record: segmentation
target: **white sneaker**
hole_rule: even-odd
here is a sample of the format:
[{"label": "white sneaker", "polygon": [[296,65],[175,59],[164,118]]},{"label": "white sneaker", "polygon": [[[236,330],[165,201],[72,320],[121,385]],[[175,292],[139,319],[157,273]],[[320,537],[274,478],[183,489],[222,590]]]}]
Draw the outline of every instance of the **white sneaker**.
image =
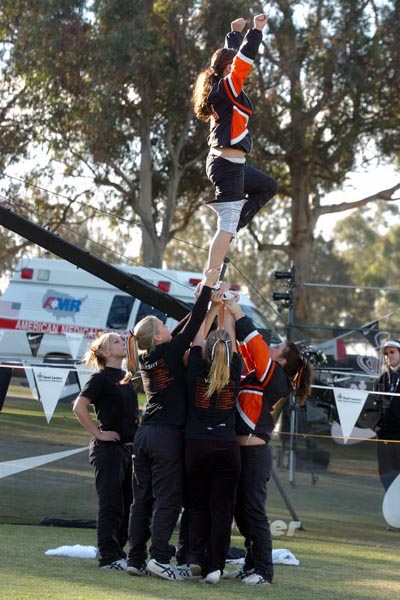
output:
[{"label": "white sneaker", "polygon": [[226,290],[228,291],[224,292],[223,299],[226,300],[230,300],[234,298],[235,296],[235,294],[230,290]]},{"label": "white sneaker", "polygon": [[201,583],[213,584],[217,584],[220,580],[221,576],[221,570],[217,570],[210,573],[205,577],[201,579],[200,580]]},{"label": "white sneaker", "polygon": [[121,559],[114,561],[112,563],[99,567],[102,569],[109,570],[122,571],[126,571],[127,569],[127,563],[126,559]]},{"label": "white sneaker", "polygon": [[169,563],[160,563],[154,559],[151,559],[147,565],[147,570],[152,574],[164,579],[172,581],[182,581],[183,579],[179,573],[176,567],[175,567]]},{"label": "white sneaker", "polygon": [[201,574],[201,569],[200,565],[194,565],[185,564],[181,565],[178,565],[176,568],[180,576],[185,579],[199,577]]},{"label": "white sneaker", "polygon": [[223,579],[239,580],[241,581],[248,577],[248,576],[254,572],[254,569],[249,571],[247,571],[240,569],[241,570],[229,571],[224,571],[221,577]]},{"label": "white sneaker", "polygon": [[147,568],[145,563],[144,563],[138,568],[134,566],[129,566],[128,564],[127,569],[126,568],[128,574],[134,576],[146,576],[151,574],[147,571]]},{"label": "white sneaker", "polygon": [[256,573],[252,573],[254,574],[249,575],[243,579],[242,578],[242,583],[243,583],[250,585],[270,585],[270,582],[267,580],[262,576]]}]

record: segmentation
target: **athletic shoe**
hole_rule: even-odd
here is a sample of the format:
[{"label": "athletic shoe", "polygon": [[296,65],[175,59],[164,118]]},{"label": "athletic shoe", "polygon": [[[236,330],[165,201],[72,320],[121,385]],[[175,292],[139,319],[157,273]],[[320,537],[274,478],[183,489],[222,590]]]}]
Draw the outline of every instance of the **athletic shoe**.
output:
[{"label": "athletic shoe", "polygon": [[151,559],[147,565],[147,570],[152,574],[164,579],[172,581],[179,581],[183,580],[176,567],[172,566],[169,562],[164,564],[160,563],[154,559]]},{"label": "athletic shoe", "polygon": [[222,579],[230,579],[242,581],[250,575],[254,573],[254,569],[252,569],[248,571],[241,569],[242,570],[228,571],[224,571],[222,575]]},{"label": "athletic shoe", "polygon": [[184,564],[182,565],[178,565],[176,568],[180,576],[184,579],[198,577],[201,575],[201,569],[200,565],[192,564],[194,565]]},{"label": "athletic shoe", "polygon": [[222,574],[221,570],[217,570],[210,573],[205,577],[198,580],[202,583],[213,584],[217,584],[220,580]]},{"label": "athletic shoe", "polygon": [[146,576],[151,574],[148,571],[145,563],[144,563],[139,567],[137,567],[128,565],[127,568],[127,573],[132,576]]},{"label": "athletic shoe", "polygon": [[242,579],[242,583],[244,583],[250,585],[270,585],[270,582],[262,576],[256,573],[253,573]]},{"label": "athletic shoe", "polygon": [[127,564],[126,559],[119,559],[107,565],[102,566],[99,568],[103,569],[119,571],[126,571],[127,569]]},{"label": "athletic shoe", "polygon": [[226,300],[233,300],[231,299],[235,298],[235,294],[230,290],[226,290],[228,291],[224,292],[223,299]]}]

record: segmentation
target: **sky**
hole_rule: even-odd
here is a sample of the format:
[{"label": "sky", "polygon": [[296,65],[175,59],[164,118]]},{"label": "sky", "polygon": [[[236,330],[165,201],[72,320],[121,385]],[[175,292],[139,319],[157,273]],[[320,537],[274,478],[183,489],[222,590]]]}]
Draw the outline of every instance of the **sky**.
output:
[{"label": "sky", "polygon": [[[326,195],[323,204],[327,204],[345,202],[352,202],[363,198],[382,190],[387,189],[400,182],[400,171],[396,172],[393,165],[382,165],[371,168],[367,171],[359,171],[353,172],[348,175],[347,181],[343,186],[341,190]],[[320,234],[327,240],[331,238],[334,227],[338,221],[349,216],[350,211],[342,211],[341,213],[324,215],[318,220],[315,234]],[[400,191],[398,194],[400,198]]]}]

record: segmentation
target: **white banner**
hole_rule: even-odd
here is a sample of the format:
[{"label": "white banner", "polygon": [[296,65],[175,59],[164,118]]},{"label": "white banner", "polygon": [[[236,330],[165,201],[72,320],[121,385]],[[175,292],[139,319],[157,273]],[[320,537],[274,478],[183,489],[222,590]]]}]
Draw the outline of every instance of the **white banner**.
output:
[{"label": "white banner", "polygon": [[397,529],[400,529],[400,503],[399,499],[400,495],[400,476],[399,474],[392,483],[386,492],[383,501],[382,509],[384,518],[388,524],[388,525]]},{"label": "white banner", "polygon": [[345,442],[342,428],[340,424],[334,421],[331,426],[331,435],[334,441],[338,444],[342,444],[347,443],[348,445],[352,444],[356,444],[363,441],[376,437],[376,433],[372,429],[368,428],[365,429],[354,426],[349,437]]},{"label": "white banner", "polygon": [[87,446],[80,448],[43,455],[8,461],[4,462],[0,462],[0,478],[9,476],[47,464],[51,462],[63,459],[88,449]]},{"label": "white banner", "polygon": [[333,387],[334,395],[344,439],[344,443],[346,443],[351,433],[369,394],[369,390],[362,390],[350,388],[343,388]]},{"label": "white banner", "polygon": [[26,363],[24,363],[26,379],[27,379],[31,393],[33,397],[35,400],[39,400],[39,397],[37,388],[35,380],[33,373],[32,367],[30,366]]},{"label": "white banner", "polygon": [[84,334],[82,333],[78,333],[70,332],[65,334],[71,353],[73,359],[77,358],[82,342],[84,338]]},{"label": "white banner", "polygon": [[92,375],[93,375],[94,371],[84,370],[77,369],[76,373],[77,373],[78,378],[81,391],[82,390],[84,386]]},{"label": "white banner", "polygon": [[33,371],[35,378],[40,400],[43,406],[47,421],[49,424],[60,397],[70,370],[69,368],[34,367],[33,366]]}]

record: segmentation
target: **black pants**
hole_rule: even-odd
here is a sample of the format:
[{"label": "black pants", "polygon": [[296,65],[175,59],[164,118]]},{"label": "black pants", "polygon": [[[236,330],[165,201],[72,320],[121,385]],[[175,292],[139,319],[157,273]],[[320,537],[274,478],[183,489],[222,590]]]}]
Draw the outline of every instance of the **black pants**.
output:
[{"label": "black pants", "polygon": [[206,172],[209,179],[215,187],[215,202],[227,202],[247,199],[242,209],[238,225],[238,229],[245,227],[254,217],[259,211],[278,191],[278,182],[265,173],[256,168],[247,162],[243,163],[233,163],[225,158],[211,154],[207,156],[206,168]]},{"label": "black pants", "polygon": [[400,441],[395,441],[386,443],[381,441],[379,441],[377,445],[378,461],[378,466],[380,478],[385,491],[387,491],[391,484],[400,473]]},{"label": "black pants", "polygon": [[124,548],[128,538],[128,530],[129,512],[132,501],[132,447],[119,443],[92,440],[89,447],[89,460],[95,471],[95,483],[97,495],[97,540],[99,552],[99,565],[103,566],[125,557]]},{"label": "black pants", "polygon": [[130,566],[140,567],[145,561],[147,557],[147,543],[151,537],[151,557],[164,564],[170,562],[171,552],[169,542],[178,518],[182,503],[183,467],[183,432],[174,427],[146,425],[139,427],[135,437],[133,452],[134,456],[133,489],[134,500],[131,507],[129,526],[129,534],[130,550],[128,556],[128,562]]},{"label": "black pants", "polygon": [[236,523],[240,532],[243,536],[246,552],[244,571],[254,569],[256,573],[262,576],[271,583],[273,578],[272,544],[269,520],[266,513],[267,483],[270,477],[272,462],[272,452],[270,446],[266,445],[240,446],[242,467],[237,492],[235,509],[234,514]]},{"label": "black pants", "polygon": [[189,553],[188,563],[200,564],[205,575],[216,570],[224,570],[225,560],[229,550],[233,516],[234,498],[240,471],[240,450],[237,443],[210,439],[186,440],[185,465],[187,484],[186,507],[188,511]]}]

